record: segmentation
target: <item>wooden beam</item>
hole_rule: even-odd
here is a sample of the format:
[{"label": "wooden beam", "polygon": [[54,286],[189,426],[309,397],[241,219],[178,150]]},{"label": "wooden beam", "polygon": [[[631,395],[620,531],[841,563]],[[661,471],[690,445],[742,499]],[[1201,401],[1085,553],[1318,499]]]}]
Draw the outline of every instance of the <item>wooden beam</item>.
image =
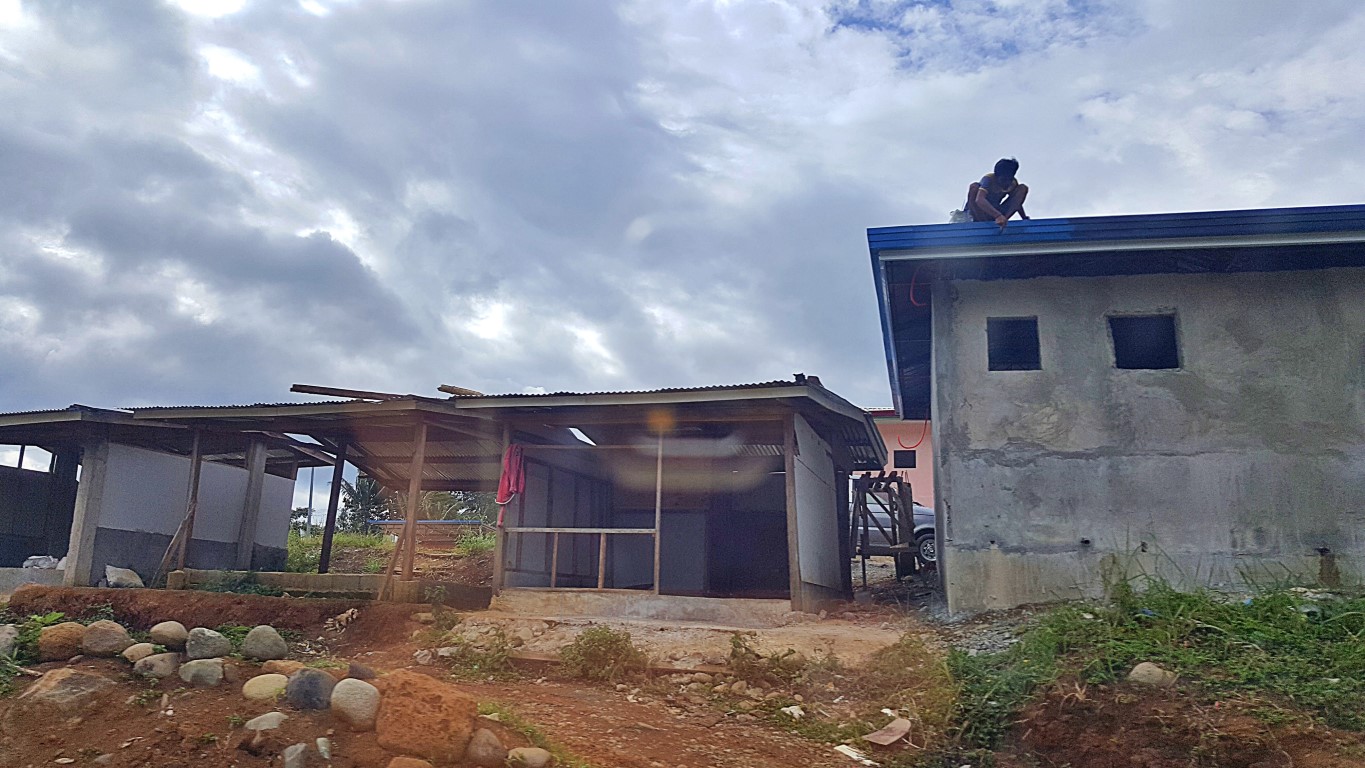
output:
[{"label": "wooden beam", "polygon": [[323,533],[319,560],[318,573],[325,574],[329,571],[332,546],[342,485],[344,467],[346,462],[347,444],[342,442],[338,447],[333,470],[332,484],[329,491],[329,498]]},{"label": "wooden beam", "polygon": [[557,585],[560,533],[556,532],[552,534],[552,556],[550,576],[550,587],[554,589]]},{"label": "wooden beam", "polygon": [[451,385],[442,384],[437,387],[438,391],[456,396],[475,397],[481,397],[485,394],[474,390]]},{"label": "wooden beam", "polygon": [[195,428],[194,432],[190,460],[190,472],[189,487],[187,491],[186,514],[184,518],[180,546],[176,557],[177,569],[185,569],[186,563],[188,546],[193,534],[199,492],[202,461],[202,435],[201,430]]},{"label": "wooden beam", "polygon": [[422,479],[425,463],[425,452],[427,436],[427,424],[422,420],[416,426],[413,439],[414,451],[410,465],[408,499],[404,534],[408,545],[405,552],[403,570],[403,581],[413,581],[414,560],[416,545],[416,523],[422,488]]},{"label": "wooden beam", "polygon": [[236,556],[236,566],[238,570],[252,570],[253,553],[263,494],[266,459],[266,444],[258,440],[251,443],[247,453],[246,466],[248,478],[239,526]]},{"label": "wooden beam", "polygon": [[[503,587],[504,573],[504,551],[506,540],[504,529],[504,516],[509,505],[515,501],[520,504],[520,499],[509,499],[507,504],[499,507],[495,530],[495,545],[493,559],[493,581],[492,588],[494,595],[499,594]],[[510,426],[504,424],[502,432],[501,447],[501,456],[505,457],[511,442],[511,431]]]},{"label": "wooden beam", "polygon": [[599,552],[598,575],[597,589],[601,590],[605,588],[606,565],[607,559],[607,535],[604,533],[599,533]]},{"label": "wooden beam", "polygon": [[290,387],[290,392],[364,400],[386,400],[395,398],[404,397],[404,395],[393,393],[383,393],[370,391],[301,384],[295,384]]}]

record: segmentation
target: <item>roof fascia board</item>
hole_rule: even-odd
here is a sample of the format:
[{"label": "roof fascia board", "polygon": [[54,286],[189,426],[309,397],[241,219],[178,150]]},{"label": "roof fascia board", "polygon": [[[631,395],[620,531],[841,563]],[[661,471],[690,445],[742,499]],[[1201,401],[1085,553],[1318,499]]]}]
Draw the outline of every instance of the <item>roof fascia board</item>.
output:
[{"label": "roof fascia board", "polygon": [[708,402],[721,402],[770,399],[774,400],[805,396],[810,398],[810,387],[795,385],[757,389],[723,390],[704,390],[662,393],[641,393],[553,395],[534,395],[523,397],[491,397],[485,398],[459,397],[452,400],[458,409],[463,410],[510,408],[544,408],[629,405],[663,405]]},{"label": "roof fascia board", "polygon": [[965,246],[933,248],[888,248],[874,251],[874,257],[883,261],[916,261],[967,258],[984,258],[1029,255],[1058,255],[1074,253],[1110,253],[1155,250],[1186,250],[1325,245],[1355,243],[1365,243],[1365,231],[1234,236],[1226,237],[1141,239],[1117,241],[1090,240],[1082,241],[1048,241],[985,246]]},{"label": "roof fascia board", "polygon": [[136,419],[197,419],[228,420],[274,417],[376,414],[419,410],[436,413],[455,415],[454,410],[443,401],[396,399],[387,401],[340,403],[325,402],[259,406],[235,408],[211,407],[177,407],[140,409],[133,414]]},{"label": "roof fascia board", "polygon": [[890,290],[885,269],[882,263],[882,256],[877,250],[872,250],[871,257],[879,317],[882,328],[883,345],[894,409],[897,414],[901,413],[901,397],[899,377],[899,366],[893,340],[893,326],[890,312],[889,295]]}]

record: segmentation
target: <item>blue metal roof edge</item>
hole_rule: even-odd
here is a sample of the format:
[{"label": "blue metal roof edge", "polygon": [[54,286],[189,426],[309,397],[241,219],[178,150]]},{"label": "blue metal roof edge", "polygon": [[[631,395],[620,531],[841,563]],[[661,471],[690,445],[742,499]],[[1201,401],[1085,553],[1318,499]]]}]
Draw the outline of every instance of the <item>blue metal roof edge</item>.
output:
[{"label": "blue metal roof edge", "polygon": [[974,249],[1005,245],[1056,243],[1103,243],[1107,242],[1282,235],[1319,235],[1329,233],[1365,232],[1365,205],[1328,206],[1041,219],[1012,222],[1003,230],[990,222],[877,227],[867,229],[868,245],[874,256],[884,251],[905,251],[919,249]]},{"label": "blue metal roof edge", "polygon": [[892,406],[898,415],[902,412],[901,407],[901,397],[898,370],[892,337],[892,328],[889,310],[889,303],[886,294],[886,277],[878,250],[869,248],[878,305],[878,312],[882,330],[882,336],[889,380],[892,394]]}]

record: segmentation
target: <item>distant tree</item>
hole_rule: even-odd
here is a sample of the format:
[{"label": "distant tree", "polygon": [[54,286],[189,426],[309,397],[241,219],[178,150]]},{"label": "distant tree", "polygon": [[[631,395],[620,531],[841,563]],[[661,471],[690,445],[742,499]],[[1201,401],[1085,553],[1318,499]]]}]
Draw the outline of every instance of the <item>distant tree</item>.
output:
[{"label": "distant tree", "polygon": [[369,530],[368,519],[390,519],[401,516],[394,514],[394,503],[397,494],[383,488],[374,478],[361,474],[353,484],[342,479],[342,502],[336,529],[351,532],[363,532]]},{"label": "distant tree", "polygon": [[457,515],[458,519],[475,519],[490,524],[496,523],[499,508],[495,501],[496,493],[485,492],[457,491],[450,494],[454,499],[459,509]]},{"label": "distant tree", "polygon": [[290,524],[291,528],[304,537],[313,534],[310,518],[312,510],[308,507],[296,507],[291,511]]}]

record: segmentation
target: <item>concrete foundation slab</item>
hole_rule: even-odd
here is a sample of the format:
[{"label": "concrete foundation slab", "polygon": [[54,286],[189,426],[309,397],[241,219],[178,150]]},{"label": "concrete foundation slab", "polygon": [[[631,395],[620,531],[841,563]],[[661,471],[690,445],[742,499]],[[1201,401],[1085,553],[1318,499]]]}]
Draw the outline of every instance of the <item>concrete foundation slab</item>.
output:
[{"label": "concrete foundation slab", "polygon": [[544,617],[601,617],[700,622],[739,627],[758,628],[782,626],[791,610],[791,602],[786,599],[707,598],[684,596],[656,595],[646,592],[575,592],[559,590],[506,589],[493,598],[491,608],[496,611]]},{"label": "concrete foundation slab", "polygon": [[21,586],[28,584],[37,584],[53,586],[61,586],[64,572],[58,569],[18,568],[8,567],[0,569],[0,594],[8,595]]}]

